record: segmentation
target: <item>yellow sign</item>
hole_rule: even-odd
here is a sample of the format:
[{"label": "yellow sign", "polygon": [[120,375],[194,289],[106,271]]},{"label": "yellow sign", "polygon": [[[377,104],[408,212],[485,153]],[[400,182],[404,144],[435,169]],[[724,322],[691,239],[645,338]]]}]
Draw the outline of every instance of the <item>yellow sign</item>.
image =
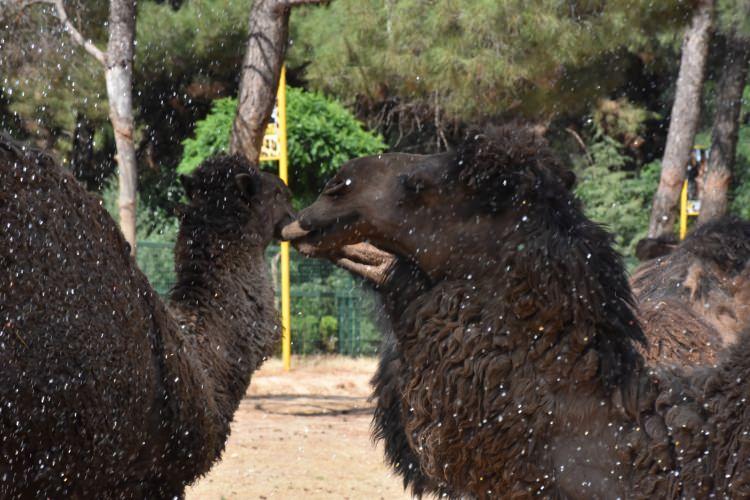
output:
[{"label": "yellow sign", "polygon": [[274,107],[270,121],[266,129],[261,149],[260,158],[261,161],[280,161],[282,156],[280,136],[281,130],[279,126],[278,115],[278,97],[277,100],[277,106]]},{"label": "yellow sign", "polygon": [[[287,132],[286,121],[286,87],[285,66],[282,66],[277,94],[277,102],[266,130],[263,140],[260,157],[260,161],[279,161],[279,177],[288,184]],[[290,301],[290,269],[289,242],[281,242],[280,249],[281,303],[282,335],[282,358],[284,369],[288,371],[291,367],[291,324]]]}]

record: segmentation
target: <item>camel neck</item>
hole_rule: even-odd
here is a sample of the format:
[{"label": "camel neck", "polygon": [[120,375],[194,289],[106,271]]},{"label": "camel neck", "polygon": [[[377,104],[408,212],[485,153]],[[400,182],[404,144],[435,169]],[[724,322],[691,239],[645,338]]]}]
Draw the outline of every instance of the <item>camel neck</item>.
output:
[{"label": "camel neck", "polygon": [[177,284],[171,294],[170,306],[175,312],[192,355],[200,364],[210,384],[218,411],[229,422],[249,384],[251,374],[271,352],[280,332],[276,317],[272,289],[262,247],[248,247],[239,242],[213,242],[210,248],[206,244],[177,249]]}]

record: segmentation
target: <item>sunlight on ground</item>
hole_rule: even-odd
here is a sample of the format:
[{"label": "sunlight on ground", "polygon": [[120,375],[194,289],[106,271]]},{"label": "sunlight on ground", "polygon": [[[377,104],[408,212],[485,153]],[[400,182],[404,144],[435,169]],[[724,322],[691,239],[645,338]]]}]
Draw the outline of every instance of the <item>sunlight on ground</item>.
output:
[{"label": "sunlight on ground", "polygon": [[316,499],[407,499],[400,482],[384,464],[382,447],[375,447],[370,439],[371,403],[366,400],[370,393],[369,380],[378,364],[375,358],[307,357],[293,359],[292,372],[284,372],[280,360],[271,359],[254,375],[250,387],[237,412],[223,458],[208,475],[187,491],[187,500],[210,499],[286,499],[293,498]]}]

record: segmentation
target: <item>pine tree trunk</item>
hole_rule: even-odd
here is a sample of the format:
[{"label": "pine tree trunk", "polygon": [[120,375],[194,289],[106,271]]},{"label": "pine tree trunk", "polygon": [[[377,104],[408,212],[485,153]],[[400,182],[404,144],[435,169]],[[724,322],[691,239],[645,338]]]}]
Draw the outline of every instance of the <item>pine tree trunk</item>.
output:
[{"label": "pine tree trunk", "polygon": [[250,12],[247,49],[243,63],[239,92],[238,107],[232,130],[230,152],[243,154],[250,162],[258,162],[264,133],[274,105],[282,65],[284,60],[288,39],[288,24],[290,11],[277,0],[255,0]]},{"label": "pine tree trunk", "polygon": [[719,82],[716,97],[716,109],[712,133],[710,154],[705,175],[698,224],[703,224],[720,217],[726,213],[728,204],[728,191],[731,179],[738,137],[740,112],[743,92],[750,62],[750,40],[731,36],[727,41],[727,49],[725,62]]},{"label": "pine tree trunk", "polygon": [[662,165],[660,182],[654,198],[649,228],[648,237],[655,238],[670,234],[673,230],[681,187],[685,178],[686,168],[697,130],[700,113],[701,93],[704,77],[714,11],[714,0],[702,0],[695,12],[691,24],[684,35],[680,68],[676,86],[676,93],[670,119],[670,125]]},{"label": "pine tree trunk", "polygon": [[258,162],[265,129],[273,109],[281,71],[288,43],[288,29],[290,9],[295,6],[307,4],[317,4],[326,0],[255,0],[250,11],[247,49],[243,63],[239,91],[238,107],[233,126],[229,152],[242,154],[251,162]]},{"label": "pine tree trunk", "polygon": [[121,230],[131,247],[131,255],[136,255],[136,214],[137,168],[134,140],[134,124],[132,100],[132,78],[136,11],[135,0],[111,0],[110,5],[109,30],[109,40],[106,55],[105,79],[110,109],[109,113],[115,135],[117,155],[119,190],[119,213]]}]

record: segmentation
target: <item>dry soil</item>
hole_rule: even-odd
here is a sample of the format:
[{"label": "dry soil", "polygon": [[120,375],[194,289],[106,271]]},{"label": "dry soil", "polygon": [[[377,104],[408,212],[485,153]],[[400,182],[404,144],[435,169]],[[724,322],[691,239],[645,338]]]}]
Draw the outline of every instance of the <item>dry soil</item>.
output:
[{"label": "dry soil", "polygon": [[230,437],[221,462],[215,465],[209,474],[188,490],[187,500],[242,499],[404,499],[410,498],[403,490],[401,483],[384,464],[382,446],[375,446],[370,439],[370,427],[373,405],[367,400],[370,393],[369,381],[377,362],[372,358],[309,357],[293,359],[293,370],[285,373],[279,360],[271,359],[254,376],[249,389],[235,416]]}]

